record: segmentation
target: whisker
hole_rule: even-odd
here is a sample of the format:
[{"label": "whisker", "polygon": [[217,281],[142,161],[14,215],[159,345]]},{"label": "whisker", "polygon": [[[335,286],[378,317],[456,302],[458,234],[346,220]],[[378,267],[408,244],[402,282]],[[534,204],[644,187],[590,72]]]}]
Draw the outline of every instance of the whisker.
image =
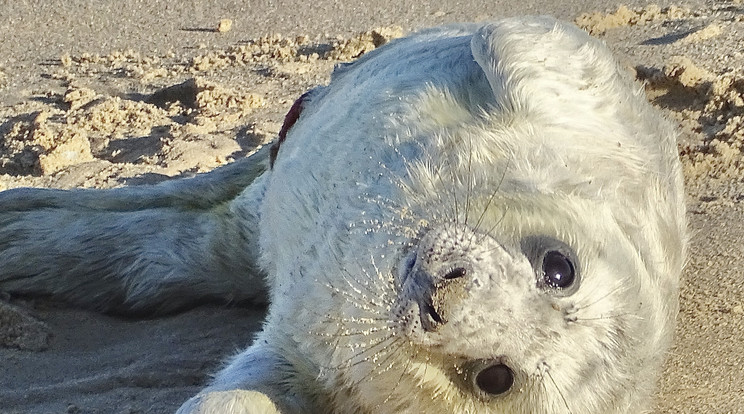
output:
[{"label": "whisker", "polygon": [[[368,336],[372,334],[383,332],[390,332],[394,329],[390,327],[383,327],[381,328],[373,328],[366,330],[350,331],[352,330],[347,329],[343,331],[337,333],[334,335],[346,336],[344,337],[364,336]],[[319,336],[324,336],[323,334]]]},{"label": "whisker", "polygon": [[407,207],[403,206],[396,202],[378,195],[373,197],[368,194],[359,197],[364,201],[377,206],[385,213],[382,218],[369,218],[365,217],[352,224],[353,227],[361,228],[365,228],[365,234],[373,232],[378,232],[383,231],[389,234],[400,238],[409,239],[415,237],[418,231],[422,226],[422,221],[416,218]]},{"label": "whisker", "polygon": [[[374,343],[370,342],[370,346],[365,346],[361,351],[356,353],[348,358],[340,361],[336,369],[341,370],[341,369],[352,368],[364,363],[368,362],[374,357],[376,357],[383,353],[391,354],[388,352],[376,352],[378,348],[383,347],[383,348],[388,346],[388,341],[392,340],[394,343],[398,338],[392,335],[383,338],[383,339]],[[366,356],[370,351],[373,355],[371,356]],[[356,359],[363,356],[365,357],[353,362]]]},{"label": "whisker", "polygon": [[596,299],[591,302],[584,304],[578,305],[582,309],[587,309],[595,305],[612,295],[625,288],[624,284],[620,283],[619,282],[618,286]]},{"label": "whisker", "polygon": [[548,368],[544,371],[545,372],[556,390],[561,398],[561,399],[569,414],[573,413],[572,412],[563,392],[557,384],[553,378]]},{"label": "whisker", "polygon": [[[423,154],[428,154],[426,159],[422,165],[427,165],[426,169],[433,172],[443,191],[450,194],[453,202],[451,205],[454,207],[449,213],[445,212],[445,216],[451,216],[454,212],[455,222],[456,224],[459,219],[459,207],[456,186],[456,181],[454,175],[454,170],[452,167],[452,163],[449,157],[443,157],[449,167],[452,180],[451,186],[446,184],[442,173],[444,166],[442,163],[435,164],[433,157],[420,141],[418,144],[421,149]],[[437,186],[431,174],[426,174],[428,180],[438,200],[440,200],[440,205],[448,205],[449,203],[443,202],[441,194],[436,191]]]},{"label": "whisker", "polygon": [[511,162],[511,157],[509,157],[503,170],[500,178],[498,183],[488,199],[487,202],[480,215],[473,230],[476,234],[481,225],[486,213],[498,191],[499,191],[504,180],[508,169]]},{"label": "whisker", "polygon": [[372,317],[356,318],[350,317],[352,318],[332,318],[327,315],[328,319],[323,322],[331,322],[348,323],[377,325],[381,322],[389,322],[389,319],[381,317],[377,318]]},{"label": "whisker", "polygon": [[[345,268],[341,269],[344,274],[342,278],[350,288],[354,289],[356,293],[360,294],[362,299],[369,300],[371,304],[372,304],[379,308],[383,308],[387,305],[392,305],[390,298],[380,297],[380,290],[373,290],[370,286],[376,284],[369,274],[360,266],[362,278],[363,277],[367,279],[364,283],[356,278]],[[383,299],[383,302],[377,302],[378,299]],[[370,296],[375,299],[369,299]]]},{"label": "whisker", "polygon": [[[401,371],[399,378],[392,384],[394,385],[391,389],[389,394],[377,407],[378,409],[380,405],[383,405],[387,403],[392,397],[396,389],[395,384],[399,384],[403,379],[403,378],[410,368],[411,360],[412,362],[413,358],[408,358],[408,359],[405,366]],[[390,354],[393,355],[393,353]]]},{"label": "whisker", "polygon": [[578,322],[581,321],[586,321],[607,320],[614,319],[622,317],[628,317],[632,319],[643,320],[645,319],[638,315],[631,312],[624,313],[618,313],[614,314],[602,315],[594,317],[584,318],[578,318],[574,319]]},{"label": "whisker", "polygon": [[[352,292],[327,284],[325,285],[336,293],[348,299],[354,299],[350,302],[358,309],[368,311],[373,311],[368,307],[369,303],[378,309],[385,309],[393,305],[392,298],[386,296],[387,294],[380,296],[380,291],[371,289],[369,284],[376,285],[375,280],[373,280],[367,271],[357,262],[362,274],[368,279],[368,283],[362,283],[349,272],[345,267],[341,266],[342,275],[342,279]],[[342,263],[337,253],[331,246],[330,252],[339,265]],[[365,306],[360,305],[365,303]]]},{"label": "whisker", "polygon": [[469,135],[469,150],[467,170],[467,181],[466,186],[467,194],[466,192],[465,214],[465,218],[464,225],[467,226],[468,222],[470,206],[470,201],[473,189],[472,159],[473,153],[473,147],[472,136]]},{"label": "whisker", "polygon": [[[382,297],[390,309],[395,303],[397,289],[395,277],[391,273],[386,277],[383,276],[383,272],[381,272],[377,265],[374,255],[370,254],[370,263],[377,277],[377,281],[387,285],[387,289],[382,289]],[[373,276],[369,274],[365,268],[363,267],[362,272],[370,283],[375,283]]]},{"label": "whisker", "polygon": [[[444,157],[445,160],[449,167],[450,174],[451,178],[451,185],[454,204],[454,214],[455,212],[454,223],[459,226],[459,203],[457,197],[457,180],[454,174],[454,168],[450,157]],[[439,177],[443,188],[447,188],[440,173]]]},{"label": "whisker", "polygon": [[[356,309],[367,312],[374,311],[369,305],[370,304],[377,308],[383,308],[384,304],[377,303],[369,299],[370,298],[360,292],[358,297],[352,293],[329,284],[324,285],[334,293],[338,294],[347,300],[348,303],[352,304]],[[360,299],[363,300],[369,301],[369,304],[365,303],[361,303]],[[348,282],[345,277],[342,279]]]},{"label": "whisker", "polygon": [[[440,192],[436,191],[436,184],[431,174],[427,173],[426,176],[428,181],[431,186],[431,191],[429,191],[430,195],[433,192],[439,203],[437,204],[444,206],[449,204],[443,200]],[[427,170],[431,169],[434,173],[434,175],[439,181],[442,185],[444,189],[445,188],[441,174],[442,165],[438,165],[435,170],[432,163],[427,161]],[[456,197],[454,197],[455,203],[456,201]],[[456,214],[456,212],[452,211],[453,212]]]},{"label": "whisker", "polygon": [[[359,352],[354,352],[354,354],[347,358],[343,359],[333,366],[320,366],[324,369],[337,372],[347,370],[368,362],[375,356],[386,352],[377,352],[376,348],[381,345],[387,347],[386,341],[393,340],[392,344],[398,340],[395,336],[391,335],[386,337],[369,347],[364,349]],[[334,349],[334,353],[341,351],[338,347]],[[364,356],[372,351],[373,356]],[[356,359],[362,357],[361,359],[354,361]]]},{"label": "whisker", "polygon": [[[396,355],[398,351],[404,348],[405,343],[401,341],[396,341],[395,346],[390,348],[391,349],[386,350],[388,355],[386,358],[382,359],[376,364],[378,376],[384,373],[389,371],[393,366],[395,366],[397,361],[394,360],[392,361],[389,360]],[[390,361],[385,367],[382,365],[389,361]]]},{"label": "whisker", "polygon": [[[492,233],[495,228],[499,226],[503,221],[508,211],[508,206],[506,206],[501,216],[487,232],[482,234],[484,235],[477,241],[481,244],[486,237],[494,238]],[[490,249],[486,250],[486,252],[490,252],[497,249],[501,249],[501,246],[497,244],[498,245]]]}]

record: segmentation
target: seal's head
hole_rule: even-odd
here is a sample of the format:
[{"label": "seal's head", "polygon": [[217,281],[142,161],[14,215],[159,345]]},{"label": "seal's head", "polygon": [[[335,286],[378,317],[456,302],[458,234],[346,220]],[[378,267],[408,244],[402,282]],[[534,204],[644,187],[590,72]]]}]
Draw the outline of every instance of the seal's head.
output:
[{"label": "seal's head", "polygon": [[[261,229],[270,263],[277,270],[270,324],[294,320],[291,335],[309,365],[317,367],[322,390],[313,392],[320,401],[327,397],[336,412],[605,413],[638,412],[644,410],[671,337],[677,305],[676,292],[684,255],[685,227],[681,177],[673,129],[647,102],[602,44],[575,28],[547,18],[521,18],[481,27],[454,27],[427,31],[380,49],[336,73],[329,87],[307,94],[286,142],[295,149],[280,148],[271,179],[291,183],[265,195],[271,206],[290,206],[279,212],[263,209],[269,227]],[[333,153],[319,164],[310,144],[320,138]],[[286,234],[316,235],[297,242]],[[284,235],[276,242],[270,234]]]}]

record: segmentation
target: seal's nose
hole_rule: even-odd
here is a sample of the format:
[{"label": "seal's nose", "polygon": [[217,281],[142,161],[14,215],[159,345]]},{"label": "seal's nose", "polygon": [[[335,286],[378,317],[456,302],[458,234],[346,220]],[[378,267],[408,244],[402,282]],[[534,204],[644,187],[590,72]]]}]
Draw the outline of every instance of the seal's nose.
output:
[{"label": "seal's nose", "polygon": [[448,308],[447,296],[452,296],[453,291],[456,290],[459,280],[465,277],[468,273],[465,267],[456,267],[441,276],[434,275],[427,272],[419,273],[418,277],[420,281],[424,281],[429,283],[430,287],[427,293],[416,299],[419,304],[421,323],[425,331],[430,332],[434,331],[441,325],[447,323],[447,319],[446,315]]},{"label": "seal's nose", "polygon": [[432,332],[447,323],[448,312],[459,302],[463,295],[464,288],[471,275],[471,260],[469,255],[474,238],[472,232],[466,228],[453,227],[430,230],[420,241],[413,257],[408,258],[409,266],[404,285],[407,296],[418,304],[421,325],[426,332]]}]

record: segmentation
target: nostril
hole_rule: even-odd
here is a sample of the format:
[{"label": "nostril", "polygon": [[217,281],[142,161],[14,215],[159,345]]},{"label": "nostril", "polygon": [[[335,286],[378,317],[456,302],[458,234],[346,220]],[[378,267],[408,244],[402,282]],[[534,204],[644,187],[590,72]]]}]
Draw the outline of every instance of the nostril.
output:
[{"label": "nostril", "polygon": [[433,306],[425,303],[424,307],[427,313],[431,318],[431,319],[437,323],[443,323],[443,318],[437,312]]},{"label": "nostril", "polygon": [[464,277],[467,273],[467,270],[463,267],[456,267],[448,272],[444,275],[444,279],[449,280],[456,279]]}]

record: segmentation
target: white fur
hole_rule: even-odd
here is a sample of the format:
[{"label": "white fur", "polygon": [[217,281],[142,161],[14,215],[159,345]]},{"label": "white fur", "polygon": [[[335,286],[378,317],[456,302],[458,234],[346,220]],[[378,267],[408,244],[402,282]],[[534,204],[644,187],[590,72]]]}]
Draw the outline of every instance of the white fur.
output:
[{"label": "white fur", "polygon": [[[136,277],[116,271],[101,287],[86,279],[79,283],[52,279],[67,261],[56,262],[39,275],[21,265],[21,255],[35,265],[64,238],[57,231],[41,230],[56,222],[76,233],[135,234],[160,221],[168,235],[151,231],[147,237],[176,244],[186,237],[197,245],[157,253],[175,259],[166,263],[179,292],[192,290],[194,296],[251,298],[255,288],[256,260],[268,278],[270,306],[265,327],[251,347],[235,357],[203,392],[183,406],[180,412],[491,413],[625,413],[645,410],[671,337],[677,308],[677,287],[686,247],[682,183],[673,127],[646,102],[641,91],[617,65],[604,45],[576,28],[545,17],[525,17],[480,26],[464,25],[431,29],[391,43],[336,71],[329,86],[311,91],[303,105],[303,111],[280,148],[274,166],[255,179],[263,159],[202,180],[220,187],[241,167],[249,184],[242,193],[187,209],[173,203],[137,205],[123,213],[114,230],[104,225],[112,206],[97,209],[66,207],[73,198],[55,192],[55,203],[19,205],[21,197],[0,194],[0,206],[13,206],[14,212],[0,212],[0,261],[12,264],[0,273],[0,289],[70,293],[69,297],[85,304],[87,295],[118,295],[122,285],[129,294],[122,306],[133,303],[144,309],[175,306],[160,304],[160,282],[140,266]],[[469,270],[467,278],[437,296],[448,320],[434,331],[423,329],[415,294],[423,287],[405,271],[407,258],[416,250],[419,257],[446,245]],[[519,245],[528,237],[547,237],[565,243],[577,256],[582,282],[570,295],[546,291],[535,283],[540,274]],[[473,361],[502,361],[514,371],[514,387],[504,394],[488,396],[471,386]],[[153,243],[131,241],[137,248],[120,254],[121,260],[146,261]],[[89,245],[83,255],[92,255],[98,264],[103,257]],[[193,275],[192,266],[207,267],[206,278]],[[30,241],[8,240],[20,228]],[[171,188],[163,185],[148,192],[149,199]],[[109,195],[85,192],[98,204]],[[81,248],[74,245],[60,250],[59,257]],[[225,255],[209,248],[217,240]],[[31,245],[43,242],[44,252]]]}]

